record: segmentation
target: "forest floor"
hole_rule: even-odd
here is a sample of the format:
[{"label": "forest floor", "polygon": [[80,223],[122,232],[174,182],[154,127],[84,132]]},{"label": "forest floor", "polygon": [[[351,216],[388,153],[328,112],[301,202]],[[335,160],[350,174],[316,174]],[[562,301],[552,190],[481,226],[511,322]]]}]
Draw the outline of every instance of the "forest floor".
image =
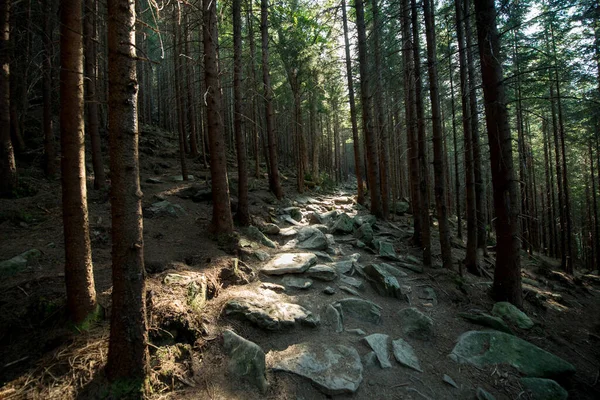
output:
[{"label": "forest floor", "polygon": [[[493,251],[482,260],[487,276],[459,275],[458,266],[464,255],[464,243],[453,240],[454,271],[442,270],[438,247],[434,246],[434,267],[420,269],[421,251],[411,245],[412,223],[410,215],[396,215],[388,222],[372,222],[373,246],[357,241],[357,221],[364,222],[368,212],[356,204],[353,185],[297,194],[291,174],[283,181],[286,200],[278,201],[268,192],[267,179],[250,178],[250,210],[254,225],[272,233],[266,235],[276,246],[253,231],[219,240],[207,234],[212,207],[208,190],[209,173],[198,159],[188,165],[194,180],[178,182],[179,166],[174,141],[161,132],[148,129],[141,138],[143,204],[152,390],[151,399],[309,399],[332,398],[377,399],[462,399],[485,398],[481,388],[498,399],[533,399],[521,380],[524,371],[506,364],[476,366],[449,358],[462,333],[488,329],[460,317],[458,313],[491,314],[494,303],[489,294],[494,261]],[[0,399],[58,399],[115,398],[117,394],[109,393],[102,372],[108,348],[111,278],[110,239],[110,206],[107,192],[87,188],[96,290],[106,317],[85,333],[70,329],[65,316],[64,251],[59,180],[47,181],[35,165],[21,171],[21,182],[29,188],[28,196],[0,201],[0,262],[32,249],[27,262],[0,269]],[[525,330],[508,321],[513,334],[573,364],[576,374],[556,377],[572,399],[600,399],[600,287],[598,277],[578,271],[574,279],[559,273],[559,262],[542,256],[522,254],[525,295],[524,311],[536,324]],[[229,330],[258,345],[266,354],[266,391],[260,392],[252,378],[242,379],[232,371],[231,354],[224,344],[224,331]],[[321,273],[302,268],[294,275],[265,273],[280,254],[316,252]],[[397,363],[389,342],[401,338],[412,346],[421,371]],[[282,370],[288,355],[287,368],[294,368],[312,356],[314,363],[339,358],[310,379]],[[400,285],[400,290],[382,290],[370,265],[387,263]],[[376,333],[390,336],[372,336],[385,342],[379,360],[363,337]],[[347,299],[359,299],[376,303],[356,310],[346,309]],[[350,216],[350,229],[344,233],[334,227],[343,212]],[[406,310],[416,308],[417,329],[410,330]],[[309,225],[334,234],[323,240]],[[260,368],[260,362],[246,360],[246,367]],[[382,242],[391,244],[396,255],[381,246]],[[330,387],[341,383],[343,391]],[[234,310],[232,304],[247,306]],[[163,200],[162,207],[150,207]],[[304,361],[293,358],[302,353]]]}]

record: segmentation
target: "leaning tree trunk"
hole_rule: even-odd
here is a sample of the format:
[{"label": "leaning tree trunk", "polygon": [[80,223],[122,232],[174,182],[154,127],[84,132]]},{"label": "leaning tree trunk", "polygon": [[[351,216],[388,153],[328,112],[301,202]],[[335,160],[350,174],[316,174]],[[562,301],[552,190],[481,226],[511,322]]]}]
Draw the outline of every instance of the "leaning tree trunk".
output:
[{"label": "leaning tree trunk", "polygon": [[431,0],[423,0],[424,8],[427,48],[428,69],[431,106],[432,114],[432,121],[434,160],[433,162],[435,182],[435,197],[439,230],[443,268],[452,269],[452,257],[445,197],[446,189],[446,185],[444,173],[444,152],[442,140],[441,108],[439,95],[437,63],[434,14]]},{"label": "leaning tree trunk", "polygon": [[17,185],[17,173],[13,147],[10,132],[11,127],[10,104],[10,56],[9,52],[10,10],[10,0],[2,0],[0,3],[0,62],[1,66],[0,77],[0,196],[12,195]]},{"label": "leaning tree trunk", "polygon": [[241,0],[233,0],[234,68],[234,128],[236,140],[236,146],[238,165],[238,207],[236,215],[237,222],[242,226],[246,226],[250,224],[250,219],[248,207],[248,165],[246,149],[246,138],[242,128],[242,45]]},{"label": "leaning tree trunk", "polygon": [[138,84],[136,72],[135,19],[135,2],[128,0],[108,0],[109,100],[109,130],[110,152],[112,237],[112,278],[113,282],[111,326],[108,358],[106,370],[110,380],[128,380],[141,385],[148,371],[149,356],[147,346],[148,341],[146,311],[146,294],[144,276],[144,262],[143,219],[141,205],[142,196],[139,178],[138,129],[137,104]]},{"label": "leaning tree trunk", "polygon": [[61,2],[60,21],[60,67],[60,118],[62,161],[61,165],[62,179],[62,194],[65,247],[65,272],[67,295],[67,305],[70,316],[75,323],[82,324],[89,318],[94,316],[97,306],[93,274],[92,255],[89,230],[86,183],[84,130],[83,53],[83,45],[81,0],[65,0]]},{"label": "leaning tree trunk", "polygon": [[514,174],[511,135],[506,101],[502,67],[500,59],[500,39],[496,24],[496,13],[494,0],[481,0],[475,2],[479,50],[481,63],[482,80],[491,163],[491,168],[496,223],[497,249],[493,288],[494,296],[497,300],[509,301],[517,306],[522,306],[520,254],[518,191]]},{"label": "leaning tree trunk", "polygon": [[348,27],[346,9],[346,0],[342,0],[342,14],[344,31],[345,49],[345,56],[349,101],[353,139],[355,169],[355,173],[358,187],[357,192],[357,200],[358,204],[364,204],[364,194],[361,167],[362,165],[360,153],[360,145],[357,122],[355,98],[353,82],[352,66],[350,54],[350,48],[348,36]]},{"label": "leaning tree trunk", "polygon": [[273,102],[270,78],[268,44],[269,40],[268,29],[268,0],[261,0],[261,28],[262,50],[262,67],[265,105],[266,123],[266,127],[268,143],[268,151],[270,167],[269,170],[269,189],[273,192],[277,199],[283,198],[283,193],[280,182],[278,166],[277,139],[275,135]]},{"label": "leaning tree trunk", "polygon": [[367,42],[364,11],[364,5],[362,0],[355,0],[356,14],[356,26],[358,37],[358,46],[361,96],[363,125],[363,130],[365,135],[367,164],[368,165],[367,174],[369,188],[371,200],[370,210],[372,214],[379,218],[383,217],[381,194],[379,190],[380,181],[379,170],[379,163],[376,140],[372,125],[373,125],[372,112],[370,98],[371,93],[367,57]]},{"label": "leaning tree trunk", "polygon": [[211,226],[211,231],[217,234],[230,234],[233,230],[233,225],[230,204],[227,170],[226,147],[224,134],[223,109],[223,102],[219,75],[218,46],[218,37],[216,1],[203,1],[204,22],[203,26],[205,79],[207,91],[206,95],[207,109],[207,125],[210,153],[210,167],[212,183],[213,212]]}]

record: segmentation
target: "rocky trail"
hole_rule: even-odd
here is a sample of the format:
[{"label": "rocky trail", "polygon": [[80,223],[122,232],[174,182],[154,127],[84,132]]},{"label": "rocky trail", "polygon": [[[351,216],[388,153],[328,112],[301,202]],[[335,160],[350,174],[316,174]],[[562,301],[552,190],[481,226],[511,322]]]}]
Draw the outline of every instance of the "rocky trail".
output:
[{"label": "rocky trail", "polygon": [[[317,190],[304,195],[292,194],[280,203],[267,190],[265,179],[251,179],[250,205],[254,225],[229,238],[212,238],[206,234],[211,208],[211,193],[206,170],[187,183],[175,174],[178,166],[162,152],[176,152],[158,147],[143,168],[145,254],[153,393],[150,398],[195,399],[307,399],[334,398],[379,399],[599,399],[598,380],[600,361],[600,281],[597,276],[578,274],[575,279],[562,274],[552,259],[523,255],[524,311],[505,303],[494,303],[488,296],[494,264],[493,251],[482,259],[486,277],[460,276],[458,266],[464,255],[464,243],[453,240],[454,271],[442,270],[438,248],[433,247],[434,267],[423,268],[419,249],[411,247],[412,223],[406,202],[397,202],[392,220],[379,222],[355,201],[353,185],[329,190]],[[6,204],[14,214],[27,210],[34,216],[26,222],[10,217],[0,222],[8,240],[0,243],[1,300],[0,304],[0,398],[91,398],[101,392],[103,381],[97,372],[106,356],[108,317],[88,334],[75,337],[61,326],[62,254],[58,188],[50,186],[32,198]],[[105,193],[90,191],[90,215],[97,291],[103,308],[110,313],[110,239],[109,206]]]}]

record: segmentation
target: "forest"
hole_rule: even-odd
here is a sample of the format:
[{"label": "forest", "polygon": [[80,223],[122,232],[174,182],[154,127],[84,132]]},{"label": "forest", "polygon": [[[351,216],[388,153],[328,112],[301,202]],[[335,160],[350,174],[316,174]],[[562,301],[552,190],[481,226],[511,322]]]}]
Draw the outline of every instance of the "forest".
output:
[{"label": "forest", "polygon": [[595,0],[35,0],[0,0],[0,399],[524,399],[600,399],[600,3]]}]

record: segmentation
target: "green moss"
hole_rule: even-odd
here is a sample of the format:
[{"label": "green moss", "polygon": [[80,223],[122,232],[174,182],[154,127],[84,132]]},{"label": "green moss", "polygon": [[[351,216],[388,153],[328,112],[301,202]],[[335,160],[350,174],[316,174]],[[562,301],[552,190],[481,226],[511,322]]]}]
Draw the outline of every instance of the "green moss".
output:
[{"label": "green moss", "polygon": [[79,332],[84,332],[90,330],[94,325],[96,323],[104,318],[104,311],[102,307],[97,303],[95,310],[88,315],[81,323],[73,325],[73,328]]},{"label": "green moss", "polygon": [[100,393],[99,397],[102,399],[110,399],[135,400],[144,398],[145,393],[150,390],[150,387],[148,377],[143,379],[121,379],[111,383]]}]

